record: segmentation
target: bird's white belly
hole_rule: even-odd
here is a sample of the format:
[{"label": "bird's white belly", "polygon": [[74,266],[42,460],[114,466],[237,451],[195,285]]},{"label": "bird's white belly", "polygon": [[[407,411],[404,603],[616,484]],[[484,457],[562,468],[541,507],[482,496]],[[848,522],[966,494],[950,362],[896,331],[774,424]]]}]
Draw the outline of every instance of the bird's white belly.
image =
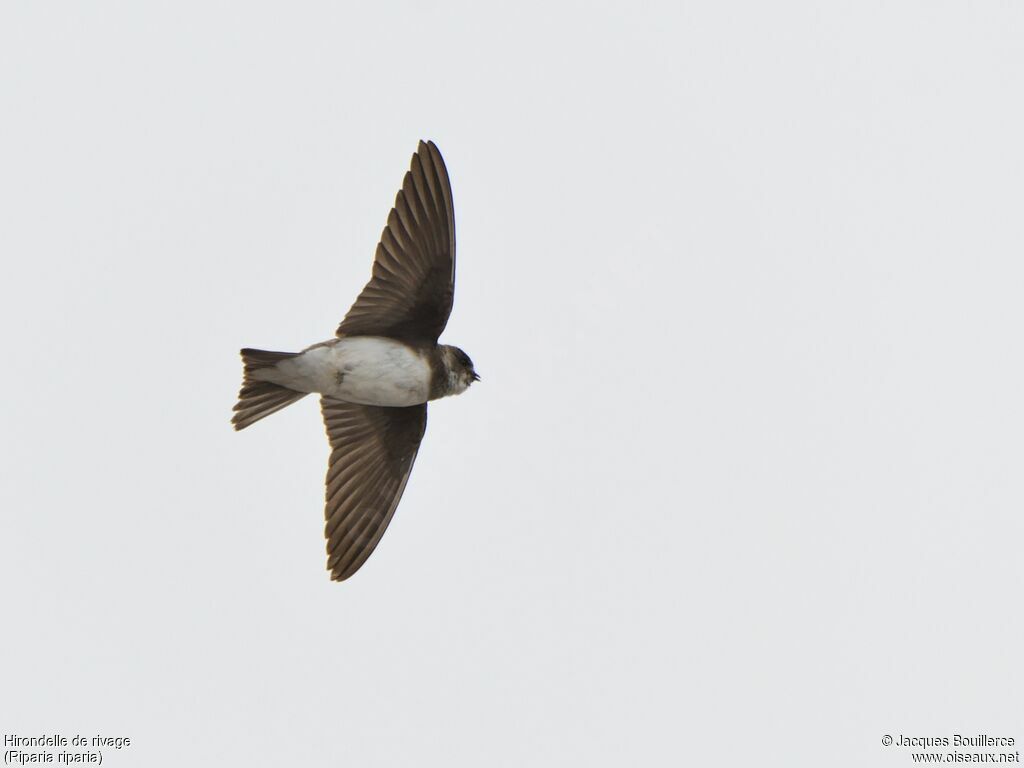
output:
[{"label": "bird's white belly", "polygon": [[296,357],[282,361],[274,368],[260,371],[261,378],[298,391],[319,393],[352,403],[387,406],[407,406],[428,402],[431,372],[428,361],[414,349],[404,344],[387,338],[361,336],[343,338],[333,343],[311,347]]}]

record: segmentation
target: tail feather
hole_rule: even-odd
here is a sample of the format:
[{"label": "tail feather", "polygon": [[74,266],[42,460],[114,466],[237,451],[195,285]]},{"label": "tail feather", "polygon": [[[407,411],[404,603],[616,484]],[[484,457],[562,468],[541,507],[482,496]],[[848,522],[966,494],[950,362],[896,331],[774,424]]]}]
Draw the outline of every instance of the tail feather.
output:
[{"label": "tail feather", "polygon": [[239,393],[239,401],[234,407],[235,414],[231,420],[236,430],[240,430],[304,397],[307,393],[295,391],[270,382],[254,380],[251,375],[256,371],[275,366],[278,362],[295,356],[300,353],[273,352],[246,348],[241,350],[244,367],[243,385]]}]

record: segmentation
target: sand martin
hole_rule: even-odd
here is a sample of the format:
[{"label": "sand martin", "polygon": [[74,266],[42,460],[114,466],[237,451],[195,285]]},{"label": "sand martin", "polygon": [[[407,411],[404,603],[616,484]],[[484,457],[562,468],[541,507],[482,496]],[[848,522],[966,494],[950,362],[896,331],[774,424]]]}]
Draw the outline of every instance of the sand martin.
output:
[{"label": "sand martin", "polygon": [[451,187],[443,160],[434,142],[419,143],[378,245],[370,279],[339,326],[335,338],[294,353],[241,349],[245,375],[232,422],[238,431],[312,393],[318,393],[331,451],[326,479],[326,510],[327,566],[333,580],[346,580],[362,566],[382,537],[405,489],[426,425],[428,401],[462,393],[479,378],[469,357],[457,347],[437,343],[453,306],[455,269],[455,228]]}]

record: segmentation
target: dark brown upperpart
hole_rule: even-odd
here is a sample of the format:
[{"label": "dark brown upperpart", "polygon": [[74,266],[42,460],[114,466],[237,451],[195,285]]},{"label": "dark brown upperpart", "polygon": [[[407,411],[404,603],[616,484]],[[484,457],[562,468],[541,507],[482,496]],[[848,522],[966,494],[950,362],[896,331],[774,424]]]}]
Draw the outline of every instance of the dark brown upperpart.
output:
[{"label": "dark brown upperpart", "polygon": [[333,580],[346,580],[359,569],[370,555],[383,535],[400,501],[426,427],[427,405],[423,404],[407,407],[360,406],[322,396],[321,405],[331,449],[326,483],[325,526],[329,569]]},{"label": "dark brown upperpart", "polygon": [[455,229],[452,193],[447,171],[436,144],[420,142],[377,247],[371,278],[337,329],[337,336],[384,336],[412,343],[427,342],[435,344],[446,324],[453,305],[455,263]]}]

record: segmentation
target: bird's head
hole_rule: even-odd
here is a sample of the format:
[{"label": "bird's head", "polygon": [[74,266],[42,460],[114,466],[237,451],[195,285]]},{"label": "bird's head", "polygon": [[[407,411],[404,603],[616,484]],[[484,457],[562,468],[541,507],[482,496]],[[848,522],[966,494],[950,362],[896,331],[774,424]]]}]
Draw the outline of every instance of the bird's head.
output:
[{"label": "bird's head", "polygon": [[444,360],[447,368],[450,394],[458,394],[465,391],[473,383],[480,380],[480,376],[475,372],[472,361],[466,353],[457,347],[445,345],[442,348]]}]

